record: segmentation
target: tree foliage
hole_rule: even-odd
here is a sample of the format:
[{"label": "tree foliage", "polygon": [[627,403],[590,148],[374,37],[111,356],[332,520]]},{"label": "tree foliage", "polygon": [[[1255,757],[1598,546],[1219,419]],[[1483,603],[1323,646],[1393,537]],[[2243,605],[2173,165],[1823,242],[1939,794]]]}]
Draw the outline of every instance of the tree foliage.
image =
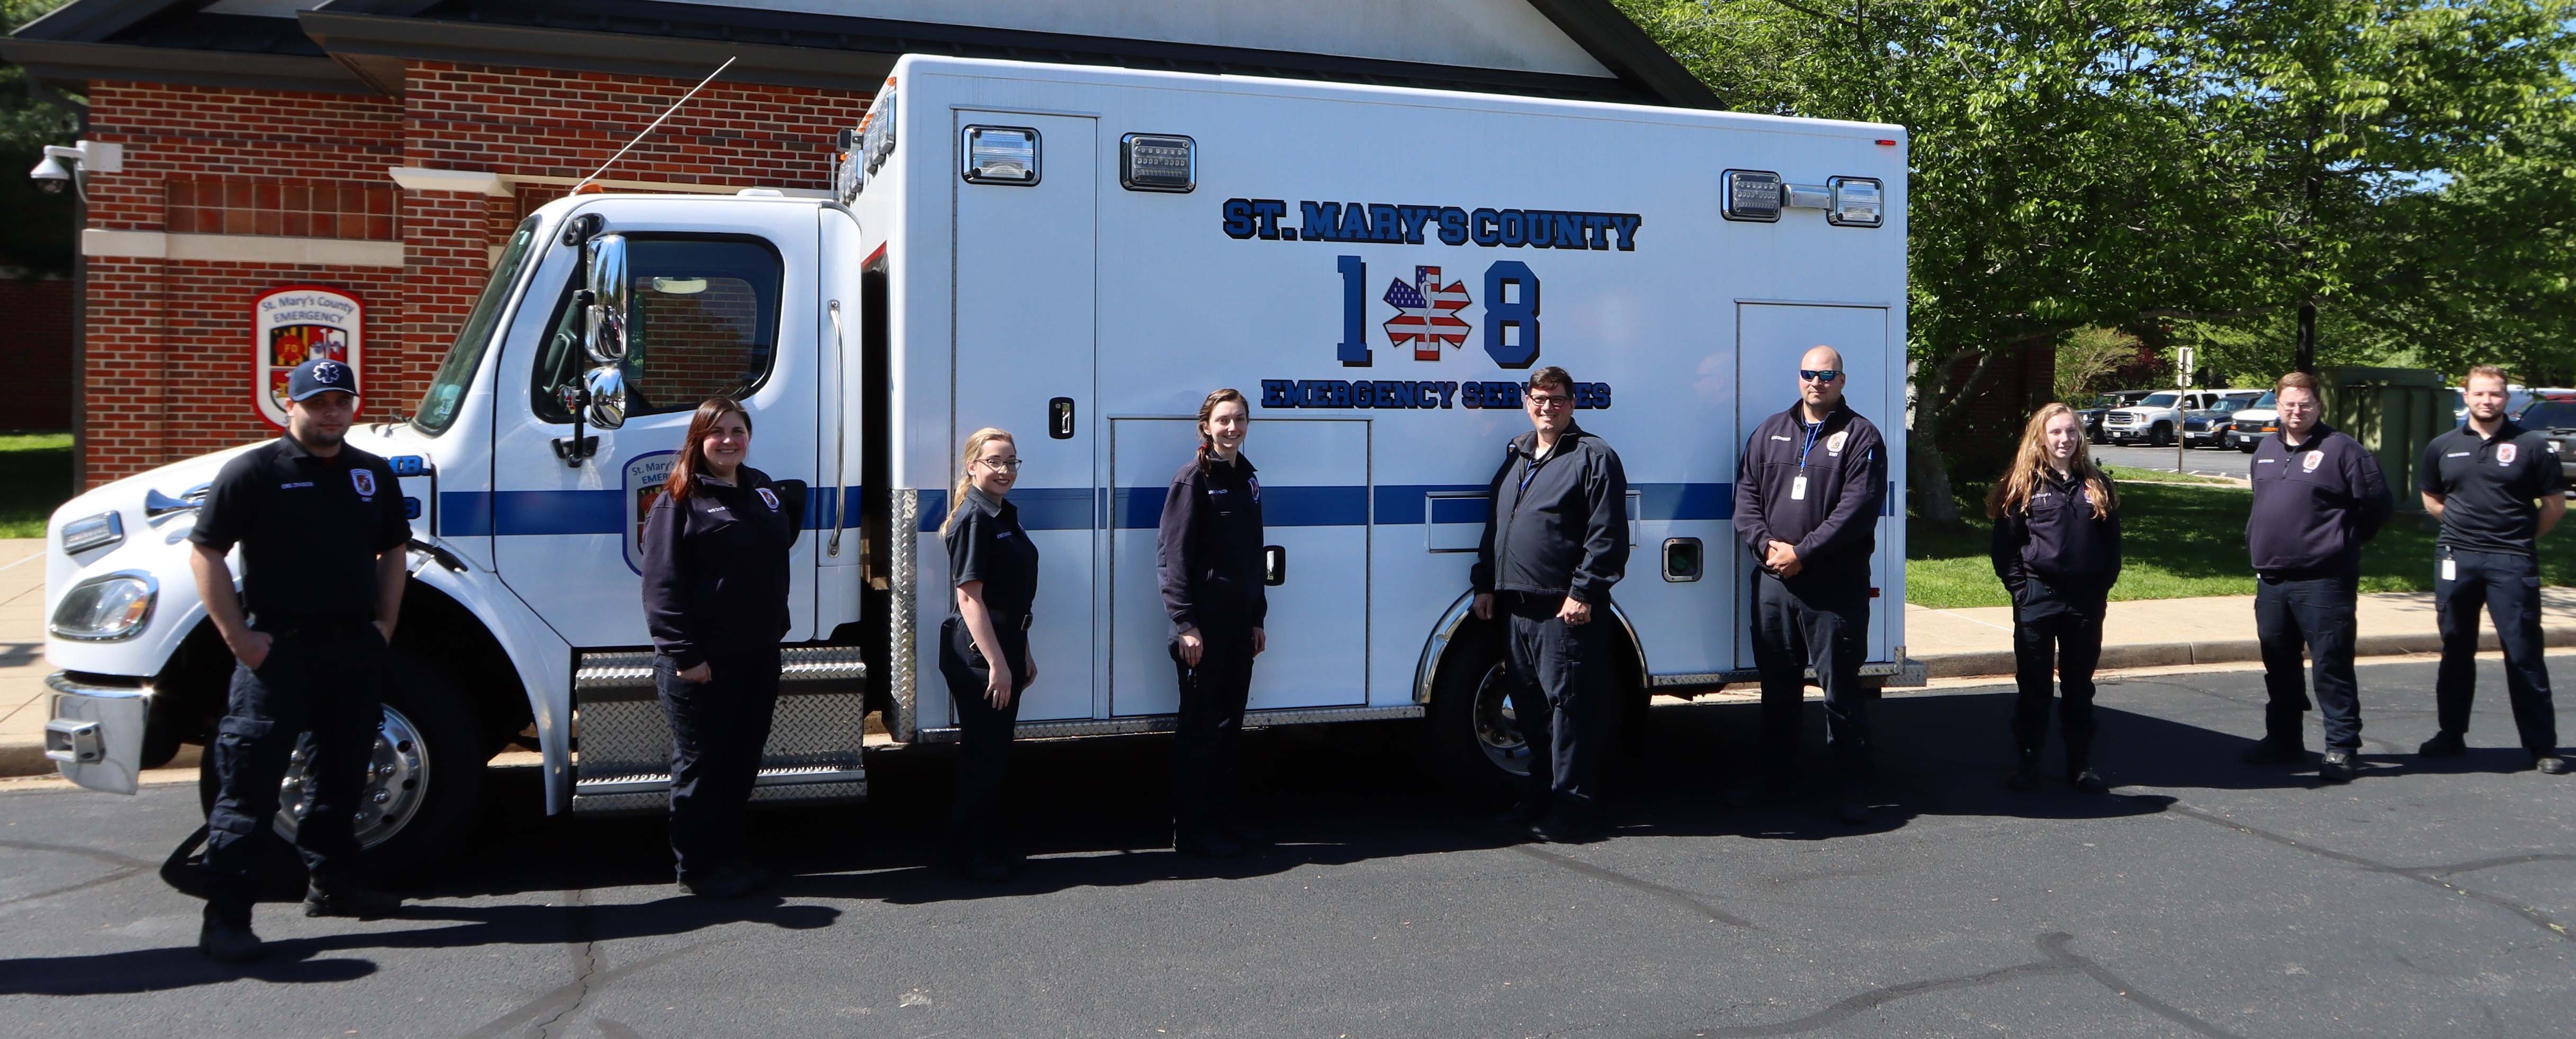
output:
[{"label": "tree foliage", "polygon": [[[22,174],[40,160],[44,145],[70,143],[77,137],[76,119],[67,111],[36,99],[23,68],[0,61],[0,211],[10,216],[0,222],[0,276],[68,275],[73,259],[73,201],[69,196],[42,194]],[[64,0],[0,0],[0,31],[11,31],[60,5]]]}]

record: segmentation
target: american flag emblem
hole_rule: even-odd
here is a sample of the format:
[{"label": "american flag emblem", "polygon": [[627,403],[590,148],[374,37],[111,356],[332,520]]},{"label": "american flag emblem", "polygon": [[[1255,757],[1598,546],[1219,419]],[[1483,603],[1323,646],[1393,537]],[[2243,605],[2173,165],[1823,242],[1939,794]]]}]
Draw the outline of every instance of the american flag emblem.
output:
[{"label": "american flag emblem", "polygon": [[1454,348],[1463,346],[1472,327],[1457,314],[1472,302],[1461,282],[1442,284],[1440,267],[1418,266],[1414,283],[1392,280],[1382,299],[1398,310],[1398,314],[1383,325],[1393,346],[1413,345],[1415,360],[1435,361],[1441,358],[1440,347],[1443,343]]}]

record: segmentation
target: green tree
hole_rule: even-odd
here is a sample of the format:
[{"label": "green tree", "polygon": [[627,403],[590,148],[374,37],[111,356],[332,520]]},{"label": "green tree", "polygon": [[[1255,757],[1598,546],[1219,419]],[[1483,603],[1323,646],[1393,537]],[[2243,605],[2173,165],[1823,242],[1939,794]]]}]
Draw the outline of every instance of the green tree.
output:
[{"label": "green tree", "polygon": [[2113,388],[2102,383],[2138,360],[2141,342],[2138,337],[2122,330],[2095,326],[2075,330],[2058,344],[2055,355],[2054,400],[2083,407],[2098,392]]},{"label": "green tree", "polygon": [[[69,194],[53,195],[40,192],[23,174],[40,160],[44,145],[73,143],[77,135],[77,121],[69,112],[36,98],[24,68],[0,61],[0,211],[10,215],[0,222],[0,276],[68,275],[74,260],[74,200]],[[10,32],[61,5],[64,0],[0,0],[0,31]]]}]

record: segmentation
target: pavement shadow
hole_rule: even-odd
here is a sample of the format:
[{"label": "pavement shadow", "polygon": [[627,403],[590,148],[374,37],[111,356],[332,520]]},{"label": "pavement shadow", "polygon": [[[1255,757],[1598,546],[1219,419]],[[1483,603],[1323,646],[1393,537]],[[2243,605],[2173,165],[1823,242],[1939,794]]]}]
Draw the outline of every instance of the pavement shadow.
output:
[{"label": "pavement shadow", "polygon": [[153,992],[250,979],[286,985],[349,981],[375,973],[373,961],[343,954],[372,950],[470,948],[498,945],[551,945],[682,934],[724,924],[755,922],[797,931],[830,927],[841,913],[830,907],[789,904],[777,897],[723,901],[673,897],[644,903],[607,905],[409,905],[388,922],[426,925],[400,930],[361,929],[327,936],[269,941],[265,958],[249,965],[227,966],[204,959],[192,945],[91,955],[0,960],[0,995],[103,995]]}]

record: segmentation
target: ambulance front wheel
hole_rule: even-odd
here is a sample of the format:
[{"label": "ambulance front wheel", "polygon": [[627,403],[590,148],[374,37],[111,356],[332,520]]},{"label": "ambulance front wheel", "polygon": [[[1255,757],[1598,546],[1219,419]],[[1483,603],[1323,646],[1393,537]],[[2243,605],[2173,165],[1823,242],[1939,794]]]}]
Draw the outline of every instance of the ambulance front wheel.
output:
[{"label": "ambulance front wheel", "polygon": [[1503,672],[1503,644],[1491,629],[1477,630],[1451,645],[1441,663],[1429,707],[1427,732],[1431,760],[1444,783],[1462,794],[1481,799],[1501,800],[1515,795],[1518,782],[1529,774],[1531,749],[1520,733]]},{"label": "ambulance front wheel", "polygon": [[[398,878],[434,866],[462,837],[481,793],[487,756],[482,754],[474,701],[441,667],[397,647],[383,692],[383,716],[353,821],[367,868],[378,878]],[[308,752],[298,748],[281,785],[279,808],[273,828],[276,838],[263,851],[282,869],[301,872],[291,845],[304,811]],[[210,812],[219,789],[211,752],[200,757],[200,807]]]}]

